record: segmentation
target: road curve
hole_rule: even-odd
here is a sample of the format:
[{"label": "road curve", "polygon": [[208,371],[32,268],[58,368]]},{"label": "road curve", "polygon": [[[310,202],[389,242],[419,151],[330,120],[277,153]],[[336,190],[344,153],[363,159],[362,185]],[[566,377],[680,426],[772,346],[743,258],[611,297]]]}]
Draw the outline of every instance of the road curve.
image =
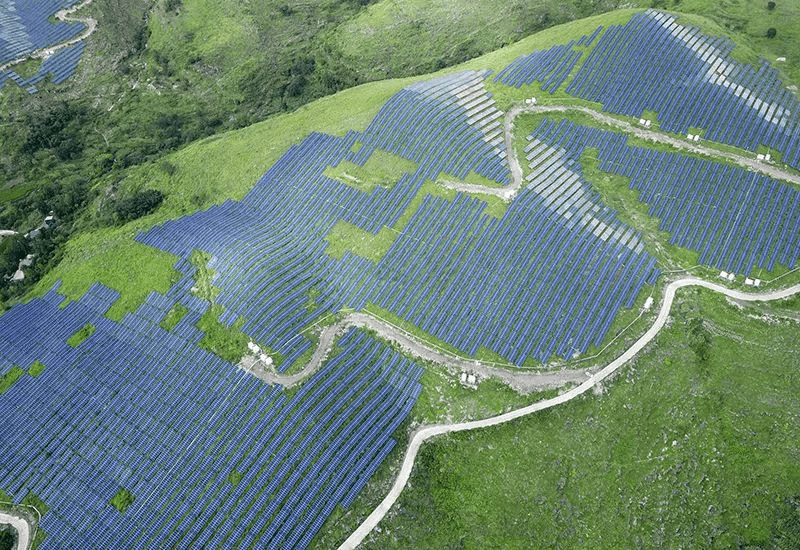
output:
[{"label": "road curve", "polygon": [[410,476],[416,456],[421,446],[426,440],[438,435],[449,433],[493,426],[519,418],[566,402],[584,393],[612,374],[645,347],[657,334],[666,323],[677,289],[689,286],[700,286],[723,294],[731,298],[743,301],[766,301],[782,299],[800,293],[800,284],[787,288],[763,293],[751,294],[732,289],[694,277],[686,277],[671,282],[666,286],[662,305],[657,317],[650,329],[615,360],[581,384],[556,397],[538,402],[500,415],[481,420],[451,424],[423,426],[413,434],[399,473],[392,488],[386,497],[338,549],[347,550],[355,549],[383,518],[399,496]]},{"label": "road curve", "polygon": [[49,57],[59,50],[74,44],[90,36],[96,30],[97,22],[94,18],[86,17],[71,17],[72,13],[90,4],[93,0],[84,0],[84,2],[67,9],[60,10],[55,14],[55,18],[61,21],[68,22],[79,22],[84,24],[86,28],[82,33],[77,36],[54,45],[47,46],[43,48],[36,50],[21,57],[1,65],[0,66],[0,71],[4,70],[11,66],[31,58],[40,58],[45,59]]},{"label": "road curve", "polygon": [[512,175],[512,183],[501,188],[494,188],[478,185],[446,181],[436,182],[444,187],[467,193],[477,193],[495,196],[507,202],[511,202],[524,184],[522,171],[513,142],[513,121],[519,115],[525,113],[542,113],[575,111],[585,114],[602,123],[616,127],[646,140],[669,145],[676,148],[700,154],[725,158],[746,169],[764,174],[773,178],[800,185],[800,175],[782,169],[774,165],[745,156],[704,146],[704,145],[679,139],[661,132],[643,128],[613,117],[585,106],[553,105],[514,105],[506,114],[504,122],[504,138]]},{"label": "road curve", "polygon": [[732,161],[749,170],[762,173],[776,179],[787,181],[800,185],[800,176],[795,173],[789,172],[771,164],[749,157],[708,147],[698,143],[690,142],[656,131],[644,128],[613,117],[585,106],[551,105],[533,105],[525,106],[517,105],[510,110],[507,115],[507,120],[512,120],[521,113],[539,113],[577,111],[585,114],[604,124],[615,126],[640,138],[670,145],[677,148],[700,154],[725,158]]},{"label": "road curve", "polygon": [[472,358],[463,358],[420,341],[407,331],[369,313],[363,312],[355,312],[349,314],[333,325],[324,328],[319,335],[319,341],[312,357],[302,371],[291,375],[279,375],[271,368],[265,369],[254,355],[245,356],[239,363],[239,367],[270,384],[280,384],[288,388],[300,383],[315,373],[320,367],[332,349],[335,338],[351,327],[363,327],[373,330],[382,338],[392,341],[397,344],[407,353],[418,358],[443,365],[452,371],[472,373],[484,378],[494,377],[499,379],[519,393],[526,394],[547,389],[558,388],[568,383],[584,382],[592,370],[588,368],[578,369],[562,369],[557,371],[537,372],[516,371]]},{"label": "road curve", "polygon": [[17,530],[18,536],[17,550],[29,550],[32,541],[30,535],[31,531],[31,527],[25,519],[15,515],[0,511],[0,523],[7,523],[12,525]]}]

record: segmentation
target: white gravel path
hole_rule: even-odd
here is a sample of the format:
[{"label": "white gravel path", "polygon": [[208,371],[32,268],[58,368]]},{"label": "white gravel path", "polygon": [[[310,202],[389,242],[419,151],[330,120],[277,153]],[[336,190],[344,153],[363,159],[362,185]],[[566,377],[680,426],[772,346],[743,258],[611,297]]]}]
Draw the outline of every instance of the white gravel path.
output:
[{"label": "white gravel path", "polygon": [[620,356],[580,385],[556,397],[538,402],[510,412],[486,419],[468,422],[420,427],[413,435],[397,478],[388,495],[341,546],[339,550],[355,549],[383,518],[398,498],[410,476],[416,456],[421,446],[426,440],[438,435],[449,433],[493,426],[519,418],[566,402],[584,393],[612,374],[645,347],[657,334],[666,323],[677,289],[689,286],[701,286],[741,301],[765,301],[782,299],[800,293],[800,284],[784,289],[756,294],[750,294],[724,287],[720,285],[693,277],[686,277],[672,282],[666,286],[663,303],[657,318],[648,331]]},{"label": "white gravel path", "polygon": [[414,335],[384,320],[364,312],[349,313],[343,320],[323,329],[319,336],[319,342],[311,359],[301,372],[290,375],[277,374],[272,367],[264,368],[254,355],[245,356],[238,366],[270,384],[280,384],[288,388],[300,383],[318,370],[332,349],[335,338],[351,327],[364,327],[375,331],[381,338],[395,342],[407,353],[415,357],[440,364],[446,367],[457,376],[461,372],[473,373],[482,378],[497,378],[521,394],[529,394],[533,392],[562,387],[568,383],[583,382],[592,371],[592,368],[571,369],[563,368],[557,371],[535,372],[517,371],[496,366],[476,359],[459,357],[445,350],[433,347],[416,339]]},{"label": "white gravel path", "polygon": [[97,22],[94,18],[88,17],[72,17],[71,14],[80,9],[90,4],[93,0],[85,0],[84,2],[67,9],[60,10],[55,14],[55,18],[61,21],[68,22],[81,22],[87,27],[82,33],[75,37],[56,44],[45,47],[4,64],[0,65],[0,71],[28,59],[37,58],[45,59],[49,57],[59,50],[74,44],[90,36],[96,30]]}]

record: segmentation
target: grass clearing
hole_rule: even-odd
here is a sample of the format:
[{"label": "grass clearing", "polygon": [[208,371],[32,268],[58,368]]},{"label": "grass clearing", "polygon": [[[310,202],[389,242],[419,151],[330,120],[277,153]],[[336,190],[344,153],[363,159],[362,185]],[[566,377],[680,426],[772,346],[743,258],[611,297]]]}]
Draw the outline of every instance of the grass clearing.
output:
[{"label": "grass clearing", "polygon": [[96,328],[92,323],[87,323],[67,340],[67,344],[74,348],[78,347],[81,344],[93,334]]},{"label": "grass clearing", "polygon": [[[347,251],[377,263],[383,258],[402,232],[419,207],[426,196],[430,195],[452,201],[457,195],[457,191],[442,186],[429,180],[424,183],[393,227],[384,226],[376,233],[372,233],[346,221],[340,221],[336,223],[326,237],[328,244],[325,252],[335,259],[341,259]],[[493,195],[481,193],[468,193],[469,195],[486,203],[485,215],[500,219],[504,216],[508,208],[509,204]],[[445,181],[457,181],[451,177]]]},{"label": "grass clearing", "polygon": [[37,377],[45,370],[46,366],[39,361],[37,359],[28,370],[29,375],[33,377]]},{"label": "grass clearing", "polygon": [[178,280],[178,272],[172,268],[177,258],[173,255],[133,241],[134,229],[126,227],[83,234],[72,239],[68,242],[64,256],[60,263],[37,283],[30,295],[42,296],[60,279],[62,283],[59,292],[72,300],[79,300],[94,282],[99,282],[119,292],[121,298],[115,302],[106,314],[109,318],[118,321],[128,312],[132,312],[139,307],[153,290],[164,293]]},{"label": "grass clearing", "polygon": [[[796,497],[800,484],[800,473],[795,466],[800,455],[800,402],[794,389],[800,380],[800,351],[794,345],[797,322],[768,323],[753,319],[721,297],[705,290],[689,289],[676,300],[674,320],[647,350],[619,373],[604,396],[587,395],[563,405],[514,422],[492,428],[435,439],[422,447],[409,485],[380,527],[369,536],[364,548],[447,547],[456,532],[465,547],[493,547],[501,540],[506,547],[540,547],[601,548],[681,546],[686,547],[789,547],[799,534]],[[688,328],[698,318],[711,336],[706,361],[701,360]]]},{"label": "grass clearing", "polygon": [[122,488],[113,496],[109,503],[121,513],[124,513],[128,508],[134,501],[135,499],[132,493],[124,488]]},{"label": "grass clearing", "polygon": [[377,149],[370,156],[363,166],[358,165],[343,159],[338,165],[326,167],[324,175],[363,192],[370,192],[377,186],[391,188],[398,182],[405,173],[412,173],[416,171],[418,166],[414,162],[381,149]]},{"label": "grass clearing", "polygon": [[190,256],[190,261],[196,269],[194,276],[195,284],[192,290],[198,297],[211,303],[214,303],[221,290],[213,285],[212,282],[216,274],[208,265],[212,258],[209,253],[198,250],[194,250]]},{"label": "grass clearing", "polygon": [[234,469],[231,472],[227,478],[227,480],[231,485],[236,486],[240,483],[244,476],[242,473]]},{"label": "grass clearing", "polygon": [[0,378],[0,394],[4,393],[26,372],[19,367],[15,365],[7,372]]},{"label": "grass clearing", "polygon": [[21,504],[27,506],[32,506],[43,516],[49,512],[50,508],[35,492],[30,492],[22,499]]},{"label": "grass clearing", "polygon": [[196,325],[198,329],[206,333],[197,345],[234,364],[238,363],[248,350],[247,345],[251,339],[240,330],[245,321],[240,316],[230,328],[219,322],[219,316],[223,313],[222,305],[214,304],[201,318]]},{"label": "grass clearing", "polygon": [[159,325],[163,330],[171,331],[183,318],[189,311],[186,307],[179,303],[176,303],[167,313]]}]

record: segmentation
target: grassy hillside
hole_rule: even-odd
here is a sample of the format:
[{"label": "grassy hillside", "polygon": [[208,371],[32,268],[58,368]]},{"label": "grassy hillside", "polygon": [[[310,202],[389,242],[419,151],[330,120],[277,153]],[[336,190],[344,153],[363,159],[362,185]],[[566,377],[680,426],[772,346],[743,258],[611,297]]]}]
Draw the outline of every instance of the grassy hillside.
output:
[{"label": "grassy hillside", "polygon": [[759,306],[743,308],[709,292],[690,290],[678,296],[673,321],[648,349],[604,388],[606,395],[585,397],[514,423],[434,440],[423,447],[406,490],[364,548],[528,548],[532,547],[597,548],[796,548],[800,540],[800,478],[796,465],[800,456],[797,384],[800,379],[800,351],[793,344],[798,328],[798,300],[762,311]]},{"label": "grassy hillside", "polygon": [[[362,85],[310,103],[289,114],[280,115],[242,129],[231,131],[201,140],[165,157],[161,160],[104,176],[98,180],[96,187],[124,194],[145,188],[159,189],[165,196],[164,202],[155,213],[120,227],[87,229],[67,243],[61,263],[41,280],[34,290],[35,295],[43,293],[59,278],[63,281],[62,292],[72,298],[79,297],[95,281],[103,282],[122,293],[123,301],[118,307],[120,313],[136,306],[151,290],[162,289],[172,280],[171,257],[133,242],[135,234],[156,224],[231,199],[240,199],[291,144],[298,142],[313,130],[341,136],[349,130],[363,130],[389,97],[418,78],[411,77]],[[450,69],[445,69],[427,77],[467,68],[489,68],[499,70],[516,57],[537,48],[545,47],[568,36],[580,36],[595,29],[599,25],[625,21],[633,11],[627,10],[573,22],[542,32],[492,53]],[[107,190],[90,205],[87,217],[98,216],[108,192]],[[120,272],[120,266],[128,265],[127,259],[131,250],[139,260]]]},{"label": "grassy hillside", "polygon": [[[450,65],[509,44],[535,30],[550,27],[527,42],[525,48],[507,47],[465,66],[498,69],[521,53],[563,42],[594,29],[601,22],[606,25],[626,19],[626,12],[615,12],[601,20],[578,20],[575,25],[552,27],[557,23],[619,7],[619,1],[605,0],[593,3],[509,0],[501,4],[467,1],[423,3],[416,0],[330,0],[314,3],[286,2],[282,0],[132,0],[96,0],[83,11],[100,21],[97,32],[89,41],[76,75],[61,86],[43,83],[34,97],[9,83],[0,93],[0,227],[24,232],[33,229],[51,209],[63,220],[56,237],[48,242],[39,271],[43,273],[61,260],[65,240],[92,227],[108,226],[108,215],[75,215],[98,197],[115,197],[119,183],[129,177],[131,167],[151,164],[187,144],[293,110],[319,97],[374,79],[419,74]],[[680,2],[656,2],[658,7],[684,10],[711,17],[719,23],[702,20],[703,29],[712,34],[732,34],[737,41],[751,38],[754,48],[737,47],[743,58],[786,56],[785,73],[796,76],[796,62],[790,53],[800,50],[800,14],[788,3],[779,2],[773,11],[753,1],[726,2],[722,10],[716,0],[687,0]],[[55,183],[82,191],[65,209],[53,198],[61,193]],[[5,300],[20,295],[28,286],[3,289]],[[777,28],[775,38],[762,37],[766,25]],[[206,204],[202,191],[188,209]],[[256,177],[249,177],[238,185],[250,186]],[[33,190],[45,189],[40,197],[31,198]],[[639,5],[650,7],[651,0],[639,0]],[[498,95],[501,106],[509,98]]]}]

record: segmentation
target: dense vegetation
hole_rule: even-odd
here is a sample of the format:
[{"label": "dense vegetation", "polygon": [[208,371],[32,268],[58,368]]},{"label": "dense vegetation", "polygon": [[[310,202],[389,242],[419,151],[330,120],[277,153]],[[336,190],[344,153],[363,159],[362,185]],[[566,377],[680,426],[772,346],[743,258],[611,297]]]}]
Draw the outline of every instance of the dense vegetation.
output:
[{"label": "dense vegetation", "polygon": [[0,525],[0,527],[4,527],[0,531],[0,550],[12,550],[16,548],[17,540],[16,531],[12,528],[5,528],[5,525]]},{"label": "dense vegetation", "polygon": [[134,496],[126,489],[122,488],[117,492],[109,503],[121,513],[124,513],[128,508],[135,500]]}]

